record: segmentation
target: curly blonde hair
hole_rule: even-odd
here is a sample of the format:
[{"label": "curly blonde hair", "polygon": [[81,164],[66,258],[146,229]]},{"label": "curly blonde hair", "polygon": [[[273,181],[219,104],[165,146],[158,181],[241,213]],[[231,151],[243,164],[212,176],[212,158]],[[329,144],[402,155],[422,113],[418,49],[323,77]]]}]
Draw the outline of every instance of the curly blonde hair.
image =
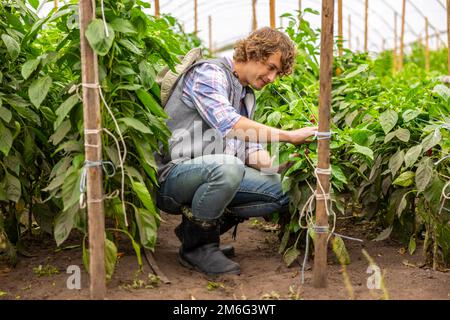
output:
[{"label": "curly blonde hair", "polygon": [[252,32],[247,38],[237,41],[234,47],[234,53],[233,57],[236,62],[259,61],[265,62],[269,57],[271,55],[279,51],[281,52],[281,69],[279,73],[280,76],[287,75],[292,73],[296,54],[296,47],[292,40],[285,34],[278,30],[268,27],[264,27]]}]

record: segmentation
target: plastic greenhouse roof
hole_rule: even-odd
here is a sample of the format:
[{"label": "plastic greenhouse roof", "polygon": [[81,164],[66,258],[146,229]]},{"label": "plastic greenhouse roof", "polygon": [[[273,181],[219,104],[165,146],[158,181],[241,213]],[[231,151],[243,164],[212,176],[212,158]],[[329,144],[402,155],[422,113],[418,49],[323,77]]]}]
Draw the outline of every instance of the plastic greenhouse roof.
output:
[{"label": "plastic greenhouse roof", "polygon": [[[251,31],[252,17],[252,0],[198,0],[198,36],[203,40],[205,45],[208,46],[208,15],[212,16],[212,29],[213,47],[217,49],[233,43],[238,39],[244,37]],[[425,16],[429,21],[429,44],[431,49],[447,44],[447,20],[445,0],[406,0],[405,28],[404,41],[406,50],[408,50],[406,45],[416,40],[420,37],[425,38]],[[397,21],[398,42],[400,41],[402,0],[369,0],[369,10],[368,51],[378,52],[383,49],[383,39],[385,39],[384,49],[394,48],[394,22],[395,10],[398,14]],[[348,16],[351,15],[351,38],[350,45],[353,50],[364,50],[364,28],[365,0],[343,0],[343,35],[346,42],[343,47],[348,47],[348,33],[349,27]],[[194,0],[160,0],[160,14],[168,13],[179,19],[187,32],[194,32]],[[287,20],[279,16],[285,13],[291,13],[296,15],[299,8],[299,0],[276,0],[276,27],[288,24]],[[269,0],[257,0],[257,21],[258,27],[269,25]],[[320,12],[322,2],[318,0],[301,0],[302,9],[311,8]],[[320,16],[307,13],[305,17],[313,27],[320,27],[321,20]],[[337,36],[337,0],[335,0],[335,33]],[[438,37],[434,36],[438,31],[440,35],[438,44]]]}]

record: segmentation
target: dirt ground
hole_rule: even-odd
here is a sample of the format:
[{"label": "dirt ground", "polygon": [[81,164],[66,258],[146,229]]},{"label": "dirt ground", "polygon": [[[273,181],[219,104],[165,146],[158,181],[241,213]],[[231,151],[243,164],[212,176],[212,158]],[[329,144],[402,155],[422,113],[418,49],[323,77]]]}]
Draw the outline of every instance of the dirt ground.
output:
[{"label": "dirt ground", "polygon": [[[346,267],[346,274],[334,257],[333,253],[329,250],[328,287],[324,289],[317,289],[312,286],[312,272],[310,267],[305,273],[305,284],[301,284],[300,266],[296,261],[289,269],[278,252],[278,238],[273,231],[267,231],[263,220],[247,221],[239,226],[236,242],[231,239],[231,231],[222,237],[222,243],[231,244],[235,247],[236,255],[233,259],[241,264],[241,275],[227,275],[211,279],[201,274],[182,267],[177,260],[177,254],[179,243],[173,232],[174,227],[179,223],[181,217],[163,214],[163,221],[160,228],[155,256],[159,266],[171,282],[169,285],[159,282],[148,276],[152,272],[144,259],[144,271],[139,274],[137,261],[129,243],[123,238],[123,248],[119,247],[120,257],[114,274],[107,287],[107,299],[123,299],[196,300],[294,299],[317,300],[380,299],[388,295],[389,299],[400,300],[418,299],[423,300],[450,300],[450,272],[442,272],[419,266],[423,260],[418,246],[417,254],[410,256],[400,244],[392,240],[377,242],[366,240],[362,243],[345,240],[352,263]],[[33,241],[28,249],[35,256],[31,257],[20,256],[17,266],[11,270],[5,265],[0,265],[0,299],[89,299],[89,281],[88,276],[82,265],[82,255],[80,247],[62,250],[57,250],[51,237],[42,237],[40,241]],[[384,273],[385,290],[377,289],[369,289],[371,274],[366,272],[369,265],[361,250],[367,251]],[[337,232],[350,236],[366,237],[364,225],[357,223],[352,218],[339,221]],[[66,271],[69,265],[76,265],[81,267],[81,289],[67,289],[67,280],[70,275]],[[56,267],[52,275],[43,275],[35,270],[39,265]],[[64,243],[63,247],[80,244],[80,236],[74,232],[69,240]],[[347,285],[343,282],[345,274],[349,275]]]}]

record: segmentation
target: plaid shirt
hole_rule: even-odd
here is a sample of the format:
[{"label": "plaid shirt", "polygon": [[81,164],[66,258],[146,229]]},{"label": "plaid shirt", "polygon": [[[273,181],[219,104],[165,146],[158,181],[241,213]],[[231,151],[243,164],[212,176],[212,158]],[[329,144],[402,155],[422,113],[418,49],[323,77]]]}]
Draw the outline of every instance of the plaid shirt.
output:
[{"label": "plaid shirt", "polygon": [[[185,77],[185,84],[183,90],[183,98],[192,102],[198,107],[198,111],[202,113],[203,117],[224,137],[228,134],[233,127],[242,116],[248,116],[244,103],[241,103],[240,114],[236,110],[232,105],[228,98],[228,92],[230,88],[225,72],[219,67],[210,63],[205,63],[188,72]],[[227,139],[227,145],[225,153],[236,156],[237,151],[240,145],[245,142],[236,138],[232,139]],[[248,147],[246,151],[247,155],[263,148],[261,144],[257,143],[248,143]],[[240,96],[242,100],[245,96],[245,88]],[[231,66],[233,61],[227,59]]]}]

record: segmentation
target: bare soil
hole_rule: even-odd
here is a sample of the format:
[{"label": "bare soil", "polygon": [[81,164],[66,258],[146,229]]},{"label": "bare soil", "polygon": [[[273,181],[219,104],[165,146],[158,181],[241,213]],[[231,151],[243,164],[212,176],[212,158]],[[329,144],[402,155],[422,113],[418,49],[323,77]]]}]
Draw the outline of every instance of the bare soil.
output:
[{"label": "bare soil", "polygon": [[[267,231],[267,224],[262,220],[251,220],[239,225],[236,241],[232,240],[230,231],[222,237],[222,244],[232,244],[235,248],[236,254],[233,259],[241,264],[241,275],[231,275],[209,278],[197,272],[182,267],[177,260],[179,242],[173,232],[181,217],[163,214],[163,221],[160,228],[155,256],[158,264],[170,281],[170,284],[150,280],[151,269],[144,259],[143,272],[139,273],[136,257],[126,238],[121,239],[119,250],[120,255],[114,275],[107,285],[107,299],[122,299],[131,300],[142,299],[175,300],[206,299],[213,300],[280,299],[330,300],[367,299],[371,300],[386,298],[400,300],[418,299],[423,300],[450,300],[450,272],[435,271],[423,265],[420,243],[416,254],[410,255],[399,243],[392,240],[377,242],[367,240],[368,235],[367,226],[362,223],[355,222],[352,218],[340,220],[337,230],[340,233],[365,239],[364,243],[345,240],[352,262],[344,269],[336,260],[333,253],[329,250],[328,285],[324,290],[312,287],[312,272],[310,266],[305,273],[305,284],[301,284],[300,264],[295,261],[291,267],[287,267],[278,251],[279,239],[274,231]],[[11,268],[4,264],[0,265],[0,299],[89,299],[89,278],[82,264],[81,247],[63,250],[58,250],[50,236],[40,236],[29,243],[27,249],[34,257],[19,256],[17,267]],[[366,272],[369,264],[362,252],[362,248],[366,250],[382,271],[384,275],[385,290],[368,288],[368,279],[372,275]],[[70,275],[65,272],[69,265],[76,265],[81,267],[81,289],[68,290],[66,281]],[[40,265],[55,267],[60,273],[49,275],[40,275],[33,270]],[[80,235],[73,232],[70,238],[62,247],[81,244]],[[346,273],[349,280],[346,285],[344,278]],[[313,264],[312,258],[308,264]]]}]

